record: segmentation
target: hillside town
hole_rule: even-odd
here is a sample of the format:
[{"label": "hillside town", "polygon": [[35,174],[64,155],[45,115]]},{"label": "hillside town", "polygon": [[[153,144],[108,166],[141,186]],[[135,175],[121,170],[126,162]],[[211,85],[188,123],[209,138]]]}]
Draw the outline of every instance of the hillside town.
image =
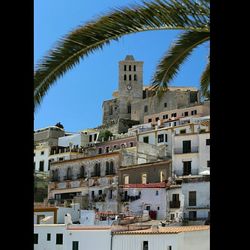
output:
[{"label": "hillside town", "polygon": [[127,55],[118,65],[119,72],[118,89],[113,92],[112,99],[103,101],[102,110],[102,124],[94,128],[85,128],[77,132],[67,132],[62,123],[34,130],[34,177],[35,181],[34,214],[34,249],[70,249],[74,250],[83,249],[127,250],[131,249],[154,250],[209,250],[210,208],[210,100],[203,97],[196,87],[176,87],[172,86],[163,89],[159,97],[154,87],[144,85],[143,76],[143,61],[138,61],[131,55]]}]

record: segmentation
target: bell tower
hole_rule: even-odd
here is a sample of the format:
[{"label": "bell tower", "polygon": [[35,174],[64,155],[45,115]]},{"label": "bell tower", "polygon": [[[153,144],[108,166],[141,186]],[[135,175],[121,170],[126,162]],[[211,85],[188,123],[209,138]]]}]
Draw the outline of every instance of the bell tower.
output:
[{"label": "bell tower", "polygon": [[120,101],[119,110],[120,110],[119,114],[120,118],[131,119],[131,113],[133,110],[133,103],[137,101],[142,99],[143,89],[143,61],[135,61],[133,55],[127,55],[124,60],[119,62],[119,97]]}]

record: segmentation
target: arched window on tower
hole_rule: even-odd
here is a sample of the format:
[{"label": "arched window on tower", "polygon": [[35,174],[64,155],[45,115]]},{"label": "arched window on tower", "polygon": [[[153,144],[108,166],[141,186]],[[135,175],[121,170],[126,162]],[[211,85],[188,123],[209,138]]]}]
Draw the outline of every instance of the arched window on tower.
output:
[{"label": "arched window on tower", "polygon": [[128,103],[127,108],[128,113],[130,114],[131,112],[131,105],[132,104]]},{"label": "arched window on tower", "polygon": [[131,65],[129,65],[129,71],[131,71]]},{"label": "arched window on tower", "polygon": [[133,80],[132,79],[131,75],[129,75],[129,81]]},{"label": "arched window on tower", "polygon": [[136,65],[134,65],[134,71],[136,71]]},{"label": "arched window on tower", "polygon": [[127,67],[126,69],[126,65],[124,65],[124,71],[126,71]]},{"label": "arched window on tower", "polygon": [[135,73],[134,77],[134,81],[137,81],[137,75]]},{"label": "arched window on tower", "polygon": [[124,80],[127,80],[127,76],[128,75],[124,74]]}]

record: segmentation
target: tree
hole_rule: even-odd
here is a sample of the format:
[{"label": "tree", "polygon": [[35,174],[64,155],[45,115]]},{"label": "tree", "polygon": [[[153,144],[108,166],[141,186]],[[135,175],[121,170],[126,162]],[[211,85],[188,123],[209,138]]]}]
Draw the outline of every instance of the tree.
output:
[{"label": "tree", "polygon": [[100,131],[98,138],[99,141],[102,141],[102,138],[105,142],[106,141],[110,138],[109,137],[113,136],[112,132],[111,132],[108,130],[104,130]]},{"label": "tree", "polygon": [[[156,68],[156,71],[152,79],[152,84],[158,92],[165,88],[178,72],[180,67],[198,46],[210,40],[210,20],[209,15],[210,13],[209,0],[155,0],[151,2],[144,2],[140,4],[113,10],[106,14],[77,28],[59,40],[57,44],[35,67],[34,84],[34,97],[35,109],[39,106],[43,98],[52,85],[70,69],[78,64],[81,58],[84,58],[95,51],[109,44],[111,40],[119,40],[122,36],[139,32],[156,30],[181,30],[182,32],[172,46],[162,58]],[[208,63],[201,77],[201,89],[204,96],[206,96],[209,89],[210,79],[210,63],[208,59]]]}]

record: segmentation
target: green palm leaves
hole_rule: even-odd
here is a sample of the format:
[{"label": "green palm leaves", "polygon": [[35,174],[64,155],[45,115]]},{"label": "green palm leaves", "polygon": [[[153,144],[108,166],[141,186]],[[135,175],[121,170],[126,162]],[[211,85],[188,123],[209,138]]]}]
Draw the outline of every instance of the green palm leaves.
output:
[{"label": "green palm leaves", "polygon": [[[117,40],[124,35],[151,30],[183,30],[184,32],[176,43],[158,65],[156,73],[153,80],[153,84],[159,85],[163,84],[166,86],[169,81],[174,77],[185,58],[190,55],[193,49],[203,42],[209,40],[209,2],[205,0],[198,1],[192,0],[172,0],[168,1],[164,0],[156,0],[153,2],[143,2],[143,4],[114,10],[107,14],[97,19],[77,28],[60,40],[57,44],[35,67],[34,84],[34,98],[35,110],[39,105],[43,98],[52,85],[69,70],[77,65],[82,57],[84,58],[98,49],[101,49],[113,40]],[[205,77],[205,82],[210,78]]]}]

